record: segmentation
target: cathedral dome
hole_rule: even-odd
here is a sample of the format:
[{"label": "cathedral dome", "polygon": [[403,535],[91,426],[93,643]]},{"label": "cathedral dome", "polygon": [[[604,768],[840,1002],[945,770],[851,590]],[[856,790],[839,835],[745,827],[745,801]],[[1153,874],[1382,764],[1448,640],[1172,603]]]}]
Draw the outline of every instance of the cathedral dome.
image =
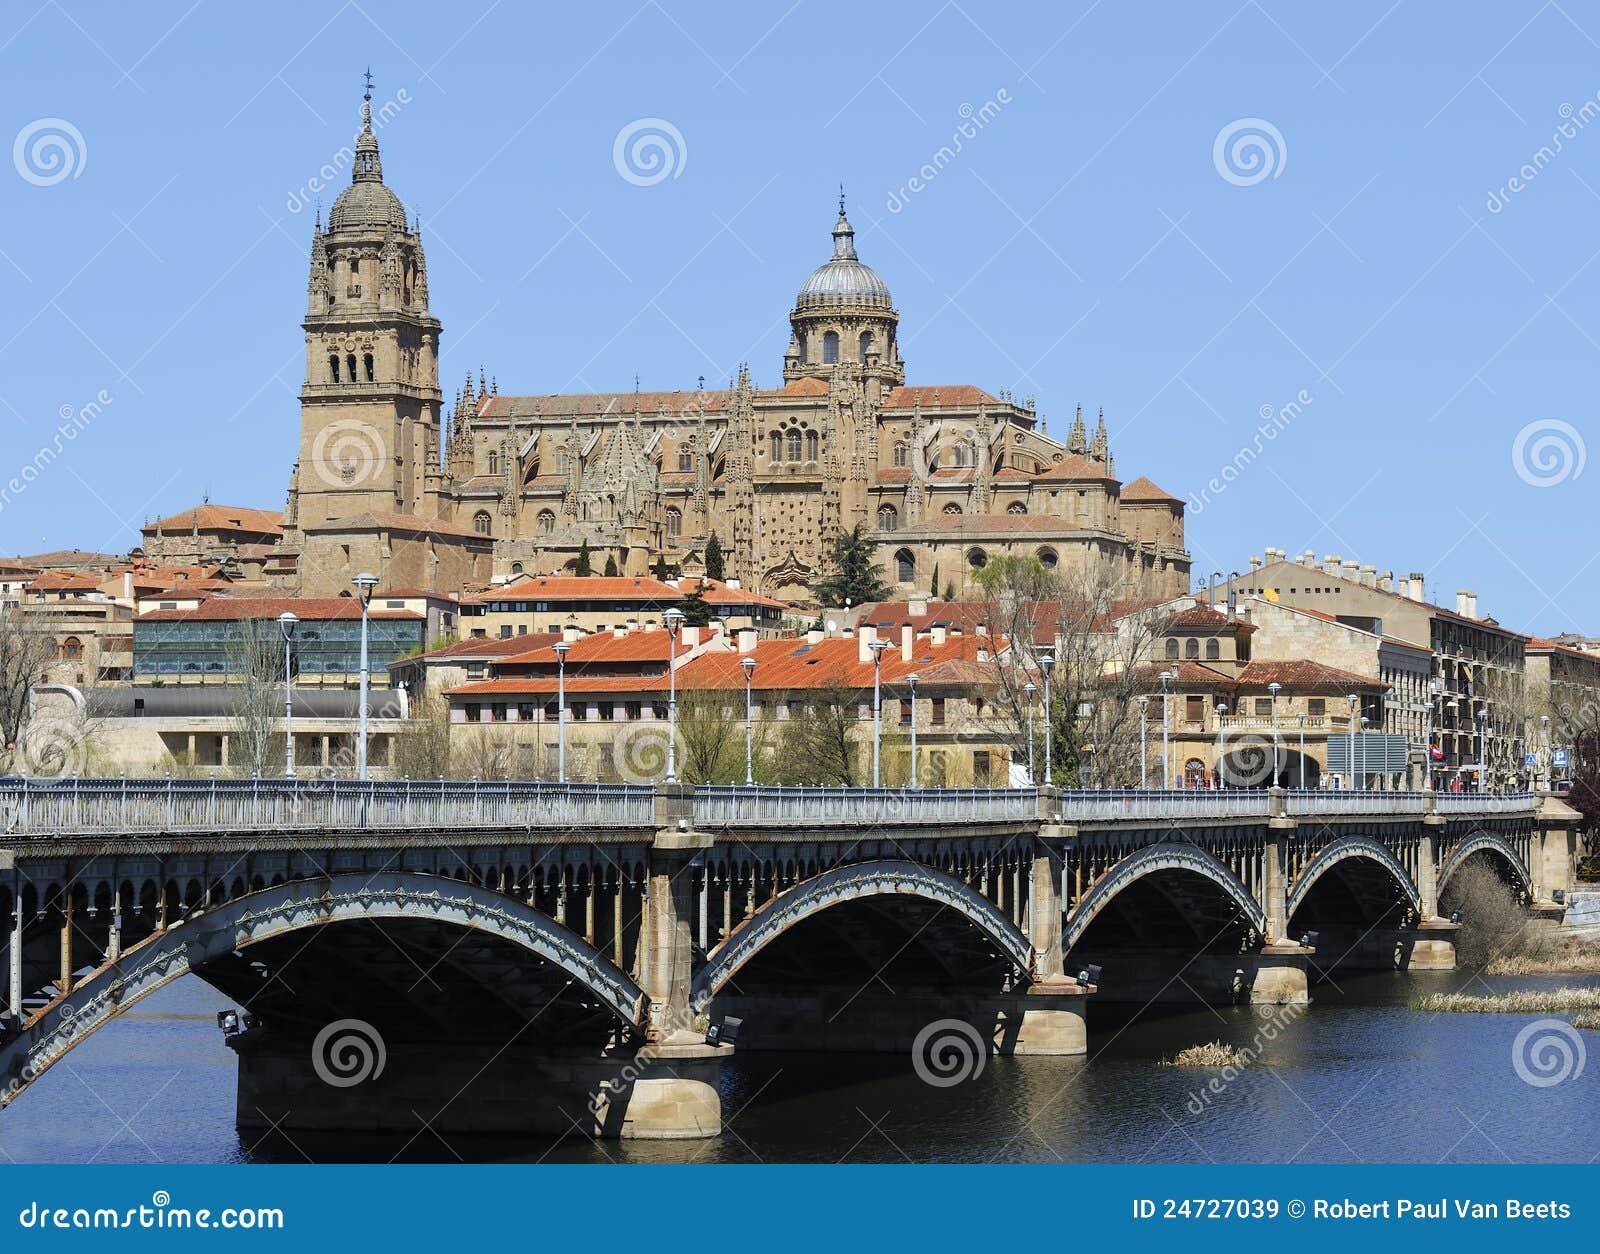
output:
[{"label": "cathedral dome", "polygon": [[892,309],[892,300],[886,282],[871,268],[858,260],[853,241],[854,232],[845,215],[843,201],[841,196],[840,216],[833,230],[833,257],[812,273],[801,287],[796,300],[796,310],[823,309],[846,304]]}]

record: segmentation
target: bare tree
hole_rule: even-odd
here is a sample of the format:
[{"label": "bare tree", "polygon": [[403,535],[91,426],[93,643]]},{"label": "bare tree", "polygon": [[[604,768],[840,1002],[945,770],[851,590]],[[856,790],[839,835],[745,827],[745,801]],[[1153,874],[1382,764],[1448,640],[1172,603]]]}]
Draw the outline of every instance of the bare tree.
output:
[{"label": "bare tree", "polygon": [[735,712],[733,689],[692,689],[683,692],[678,701],[678,749],[680,775],[686,783],[725,783],[742,782],[744,777],[744,733],[742,715],[743,692],[739,692],[737,699],[742,708]]},{"label": "bare tree", "polygon": [[[1044,736],[1051,736],[1052,777],[1057,785],[1100,788],[1131,786],[1139,783],[1139,697],[1148,685],[1139,668],[1148,660],[1166,614],[1145,590],[1122,579],[1108,563],[1092,561],[1066,572],[1045,567],[1033,557],[1006,555],[990,561],[975,578],[984,595],[984,618],[993,640],[993,697],[987,708],[991,730],[1019,759],[1026,756],[1031,708],[1036,776],[1044,781]],[[1053,659],[1050,676],[1050,710],[1044,710],[1044,667],[1040,659],[1047,654]]]},{"label": "bare tree", "polygon": [[24,725],[28,718],[30,692],[34,685],[46,681],[49,667],[55,656],[54,637],[29,618],[19,605],[0,606],[0,768],[13,770]]},{"label": "bare tree", "polygon": [[285,673],[283,642],[275,621],[264,619],[241,619],[228,646],[228,664],[232,680],[232,710],[229,722],[229,762],[232,770],[242,776],[265,776],[281,774],[285,768],[283,714]]},{"label": "bare tree", "polygon": [[781,783],[852,787],[862,785],[857,714],[862,694],[848,682],[842,669],[827,686],[811,691],[800,715],[789,719],[780,738],[777,774]]}]

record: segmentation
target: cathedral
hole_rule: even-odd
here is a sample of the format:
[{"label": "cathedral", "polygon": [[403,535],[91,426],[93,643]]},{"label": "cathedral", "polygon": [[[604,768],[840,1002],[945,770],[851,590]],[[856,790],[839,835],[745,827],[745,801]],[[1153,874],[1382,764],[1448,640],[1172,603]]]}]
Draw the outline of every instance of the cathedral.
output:
[{"label": "cathedral", "polygon": [[1064,444],[1049,437],[1034,401],[966,385],[908,386],[899,340],[899,316],[884,278],[860,259],[842,193],[830,256],[798,287],[779,387],[757,387],[746,364],[724,389],[541,395],[507,395],[481,371],[455,394],[447,418],[439,383],[440,321],[432,314],[421,227],[384,180],[368,91],[349,185],[316,224],[311,246],[300,445],[284,518],[283,546],[293,553],[304,595],[338,594],[360,569],[378,572],[385,585],[455,591],[526,575],[569,573],[586,547],[597,572],[611,558],[621,574],[646,575],[659,561],[694,572],[711,535],[720,540],[728,578],[769,597],[806,605],[837,534],[861,524],[873,539],[884,579],[902,594],[964,588],[971,573],[1001,553],[1031,554],[1050,567],[1105,563],[1153,596],[1178,596],[1190,587],[1182,502],[1146,479],[1118,480],[1102,414],[1091,434],[1079,409]]}]

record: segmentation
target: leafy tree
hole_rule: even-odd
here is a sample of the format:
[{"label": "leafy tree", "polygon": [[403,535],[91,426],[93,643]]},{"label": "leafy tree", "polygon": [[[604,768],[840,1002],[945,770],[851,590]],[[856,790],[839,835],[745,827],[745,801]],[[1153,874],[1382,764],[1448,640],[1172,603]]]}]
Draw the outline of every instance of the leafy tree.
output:
[{"label": "leafy tree", "polygon": [[581,542],[575,565],[575,575],[579,577],[590,577],[592,573],[591,557],[587,540],[585,537]]},{"label": "leafy tree", "polygon": [[604,569],[604,576],[609,577],[618,577],[619,571],[616,560],[614,555],[608,553]]},{"label": "leafy tree", "polygon": [[867,536],[864,522],[858,522],[852,529],[838,533],[832,548],[829,573],[810,588],[822,605],[832,607],[843,606],[847,601],[855,606],[882,600],[891,593],[873,559],[871,540]]},{"label": "leafy tree", "polygon": [[709,625],[714,617],[712,606],[705,600],[703,592],[704,584],[693,589],[678,602],[677,608],[684,613],[684,625],[701,627]]},{"label": "leafy tree", "polygon": [[658,553],[654,564],[652,573],[654,578],[659,582],[667,582],[669,575],[666,560],[664,554]]},{"label": "leafy tree", "polygon": [[955,591],[953,582],[947,581],[944,588],[943,597],[944,601],[954,601],[955,597]]},{"label": "leafy tree", "polygon": [[938,598],[940,590],[939,583],[939,565],[936,563],[933,569],[929,589],[930,596],[934,598]]},{"label": "leafy tree", "polygon": [[724,551],[717,536],[714,532],[709,537],[704,548],[703,559],[706,577],[719,582],[725,580],[725,558]]}]

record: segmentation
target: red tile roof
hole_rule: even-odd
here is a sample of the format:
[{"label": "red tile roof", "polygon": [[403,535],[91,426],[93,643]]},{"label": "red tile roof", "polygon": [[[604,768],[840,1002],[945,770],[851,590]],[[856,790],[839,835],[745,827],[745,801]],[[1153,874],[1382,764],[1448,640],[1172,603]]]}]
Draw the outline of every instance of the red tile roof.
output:
[{"label": "red tile roof", "polygon": [[1373,691],[1387,690],[1389,685],[1373,678],[1359,675],[1307,659],[1278,660],[1264,659],[1249,662],[1241,670],[1236,681],[1237,687],[1265,689],[1271,683],[1276,682],[1292,692],[1348,692],[1352,690]]},{"label": "red tile roof", "polygon": [[788,382],[782,387],[764,395],[801,396],[819,397],[828,395],[830,391],[829,383],[821,379],[809,376]]},{"label": "red tile roof", "polygon": [[144,535],[153,537],[158,528],[165,532],[188,532],[194,529],[244,533],[254,535],[282,535],[282,512],[243,507],[225,506],[206,503],[145,525],[140,529]]},{"label": "red tile roof", "polygon": [[[564,681],[566,693],[635,693],[667,691],[670,683],[664,673],[656,676],[629,675],[615,676],[594,676],[574,675],[569,672]],[[451,696],[497,696],[512,697],[524,694],[557,694],[559,681],[555,675],[530,677],[502,677],[457,685],[445,691]]]},{"label": "red tile roof", "polygon": [[978,404],[999,405],[999,400],[976,386],[968,385],[947,385],[938,387],[918,386],[901,386],[891,391],[884,402],[884,409],[911,409],[919,399],[923,408],[940,407],[975,408]]},{"label": "red tile roof", "polygon": [[1104,465],[1081,455],[1072,454],[1033,477],[1035,481],[1060,481],[1075,482],[1098,481],[1114,483],[1118,482],[1107,470]]},{"label": "red tile roof", "polygon": [[[637,662],[667,662],[671,650],[670,633],[663,627],[619,634],[607,631],[584,635],[573,641],[566,655],[568,673],[585,666]],[[554,638],[547,643],[531,646],[516,654],[502,658],[498,664],[502,667],[556,667],[559,660],[553,648]],[[690,647],[680,636],[676,652],[681,660]]]},{"label": "red tile roof", "polygon": [[558,633],[529,634],[511,637],[475,638],[458,641],[423,654],[391,662],[389,666],[397,666],[418,662],[429,662],[455,660],[478,660],[501,659],[528,652],[553,643],[560,637]]},{"label": "red tile roof", "polygon": [[1173,496],[1159,487],[1146,477],[1142,476],[1123,486],[1119,498],[1125,503],[1158,502],[1182,504],[1181,499]]},{"label": "red tile roof", "polygon": [[[749,655],[734,651],[706,653],[679,668],[679,688],[742,688],[745,683],[741,663],[745,656],[753,656],[757,663],[750,682],[753,690],[772,691],[840,686],[857,690],[872,688],[874,668],[871,661],[859,661],[856,637],[831,637],[811,645],[803,638],[760,641]],[[979,649],[993,649],[994,641],[973,636],[956,636],[937,646],[928,637],[914,640],[911,661],[902,660],[898,639],[891,640],[881,656],[881,683],[902,683],[906,675],[948,662],[976,660]]]}]

